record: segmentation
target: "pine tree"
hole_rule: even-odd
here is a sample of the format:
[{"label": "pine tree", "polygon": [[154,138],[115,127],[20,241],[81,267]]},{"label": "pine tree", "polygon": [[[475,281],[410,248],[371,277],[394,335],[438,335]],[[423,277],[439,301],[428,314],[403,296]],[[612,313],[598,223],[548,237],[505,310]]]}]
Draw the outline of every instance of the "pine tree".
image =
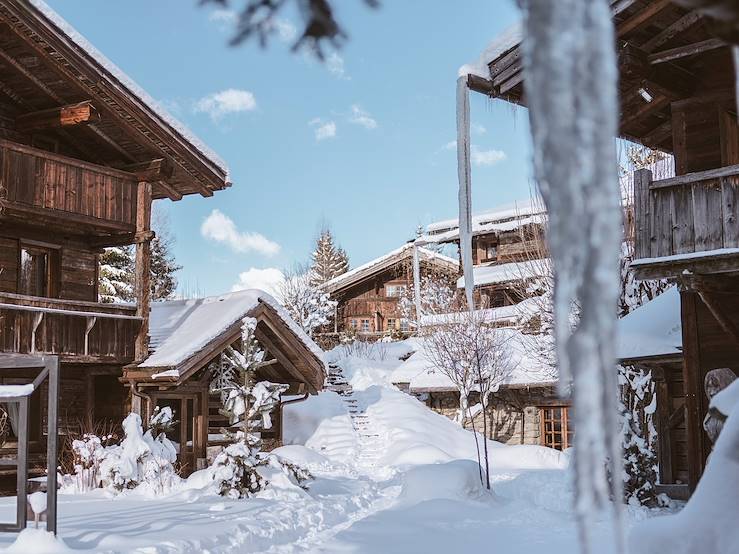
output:
[{"label": "pine tree", "polygon": [[169,219],[166,213],[157,207],[154,212],[152,226],[155,232],[155,237],[151,244],[151,300],[164,300],[172,297],[176,290],[178,282],[174,274],[183,267],[177,264],[171,250],[174,243],[174,239],[170,231]]},{"label": "pine tree", "polygon": [[314,251],[311,255],[311,285],[318,286],[346,272],[349,268],[349,264],[348,257],[344,249],[335,245],[333,236],[329,228],[325,227],[320,233],[316,241],[316,247]]},{"label": "pine tree", "polygon": [[[135,246],[108,247],[100,257],[99,292],[100,301],[108,303],[135,301]],[[171,251],[174,240],[169,229],[169,220],[165,212],[155,208],[152,226],[156,234],[151,244],[151,300],[163,300],[173,297],[177,287],[177,280],[174,274],[183,267],[177,264]]]},{"label": "pine tree", "polygon": [[99,287],[99,297],[101,302],[109,303],[122,302],[130,302],[135,299],[134,278],[134,269],[135,265],[133,247],[129,246],[106,248],[100,258]]}]

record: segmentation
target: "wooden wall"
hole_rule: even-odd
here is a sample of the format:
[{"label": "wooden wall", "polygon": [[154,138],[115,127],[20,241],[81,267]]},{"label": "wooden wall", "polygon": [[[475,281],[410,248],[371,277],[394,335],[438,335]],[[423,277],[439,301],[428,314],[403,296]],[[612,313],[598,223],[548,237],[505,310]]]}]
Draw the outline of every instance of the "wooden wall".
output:
[{"label": "wooden wall", "polygon": [[135,223],[136,207],[136,182],[134,176],[111,169],[59,156],[34,148],[0,140],[0,159],[2,171],[2,181],[9,202],[62,213],[85,216],[105,222],[112,222],[133,227]]},{"label": "wooden wall", "polygon": [[[78,246],[63,246],[59,245],[60,261],[57,278],[59,282],[55,289],[59,292],[58,296],[60,299],[97,302],[98,288],[97,280],[98,274],[98,256],[96,251]],[[20,260],[20,240],[14,237],[0,237],[0,292],[18,293],[18,275]],[[51,245],[55,237],[50,237]]]},{"label": "wooden wall", "polygon": [[[705,375],[710,370],[724,367],[730,368],[739,376],[739,340],[728,333],[701,299],[698,293],[693,291],[682,291],[681,302],[683,337],[684,367],[683,371],[686,396],[686,431],[688,435],[688,468],[691,487],[695,486],[704,468],[711,449],[710,441],[702,428],[702,422],[708,410],[708,401],[704,388]],[[732,294],[724,293],[719,295],[721,311],[735,326],[739,326],[739,292]],[[739,291],[735,277],[726,277],[727,283],[733,283],[735,290]]]},{"label": "wooden wall", "polygon": [[[473,265],[492,263],[506,263],[523,261],[538,257],[545,252],[543,233],[539,226],[527,225],[522,228],[503,232],[494,232],[473,236]],[[496,257],[488,257],[487,250],[489,246],[496,247]]]}]

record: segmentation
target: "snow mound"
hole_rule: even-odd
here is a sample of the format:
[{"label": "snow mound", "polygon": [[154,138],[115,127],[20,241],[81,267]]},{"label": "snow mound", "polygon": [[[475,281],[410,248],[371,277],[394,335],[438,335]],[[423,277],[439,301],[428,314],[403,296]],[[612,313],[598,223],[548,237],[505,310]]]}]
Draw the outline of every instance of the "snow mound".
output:
[{"label": "snow mound", "polygon": [[27,528],[20,532],[14,543],[9,546],[4,552],[15,554],[52,554],[72,552],[66,545],[62,539],[55,537],[53,533],[40,529]]},{"label": "snow mound", "polygon": [[406,472],[402,477],[402,486],[399,498],[400,503],[408,505],[421,503],[428,500],[441,499],[463,500],[480,498],[485,490],[481,484],[480,477],[481,468],[477,462],[468,460],[454,460],[447,463],[417,466]]}]

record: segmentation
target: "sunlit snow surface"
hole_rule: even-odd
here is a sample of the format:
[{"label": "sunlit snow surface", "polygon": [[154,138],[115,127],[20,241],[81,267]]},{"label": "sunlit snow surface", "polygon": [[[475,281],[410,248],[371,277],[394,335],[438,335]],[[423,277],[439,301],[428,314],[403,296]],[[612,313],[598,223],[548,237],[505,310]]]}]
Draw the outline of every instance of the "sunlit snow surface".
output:
[{"label": "sunlit snow surface", "polygon": [[[406,553],[465,552],[484,547],[508,554],[546,551],[554,554],[575,552],[577,544],[567,454],[537,446],[505,446],[491,441],[494,496],[479,486],[473,436],[449,420],[388,384],[404,356],[419,347],[413,339],[380,347],[364,358],[346,358],[341,348],[326,354],[330,362],[339,361],[355,390],[354,397],[382,439],[377,468],[369,471],[360,467],[364,452],[342,398],[329,391],[287,408],[285,422],[286,442],[295,442],[275,452],[309,468],[316,478],[306,492],[281,479],[254,499],[234,501],[215,495],[201,473],[167,498],[153,498],[149,495],[129,493],[114,498],[100,490],[83,495],[62,494],[59,498],[59,534],[65,545],[74,551],[162,553],[181,552],[313,552]],[[15,552],[54,552],[58,545],[33,529],[16,546]],[[596,521],[592,530],[603,554],[613,552],[608,522]],[[0,498],[0,519],[11,521],[16,499]],[[628,526],[648,515],[646,511],[629,511]],[[0,547],[12,544],[15,535],[0,535]]]}]

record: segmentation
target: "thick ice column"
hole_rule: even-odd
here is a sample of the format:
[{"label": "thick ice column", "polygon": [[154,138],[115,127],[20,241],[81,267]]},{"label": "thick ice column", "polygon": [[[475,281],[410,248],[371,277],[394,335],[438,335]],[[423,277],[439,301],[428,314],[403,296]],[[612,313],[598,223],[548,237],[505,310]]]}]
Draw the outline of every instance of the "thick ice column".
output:
[{"label": "thick ice column", "polygon": [[535,177],[549,214],[548,239],[555,275],[554,309],[557,358],[562,392],[573,383],[575,429],[576,510],[584,552],[590,551],[590,532],[599,511],[613,509],[619,539],[620,502],[610,502],[622,497],[620,440],[618,430],[616,366],[614,342],[619,284],[619,258],[621,238],[621,218],[614,138],[618,132],[617,66],[614,31],[608,0],[523,0],[526,12],[524,48],[525,82],[533,140]]},{"label": "thick ice column", "polygon": [[422,310],[421,299],[420,276],[420,269],[419,248],[417,240],[413,245],[413,275],[414,295],[417,329],[421,329]]},{"label": "thick ice column", "polygon": [[465,295],[469,309],[474,309],[473,297],[474,285],[472,250],[472,242],[471,183],[470,148],[470,121],[469,92],[466,75],[457,79],[457,112],[456,116],[457,132],[457,154],[459,190],[458,194],[459,208],[459,228],[460,248],[465,286]]}]

